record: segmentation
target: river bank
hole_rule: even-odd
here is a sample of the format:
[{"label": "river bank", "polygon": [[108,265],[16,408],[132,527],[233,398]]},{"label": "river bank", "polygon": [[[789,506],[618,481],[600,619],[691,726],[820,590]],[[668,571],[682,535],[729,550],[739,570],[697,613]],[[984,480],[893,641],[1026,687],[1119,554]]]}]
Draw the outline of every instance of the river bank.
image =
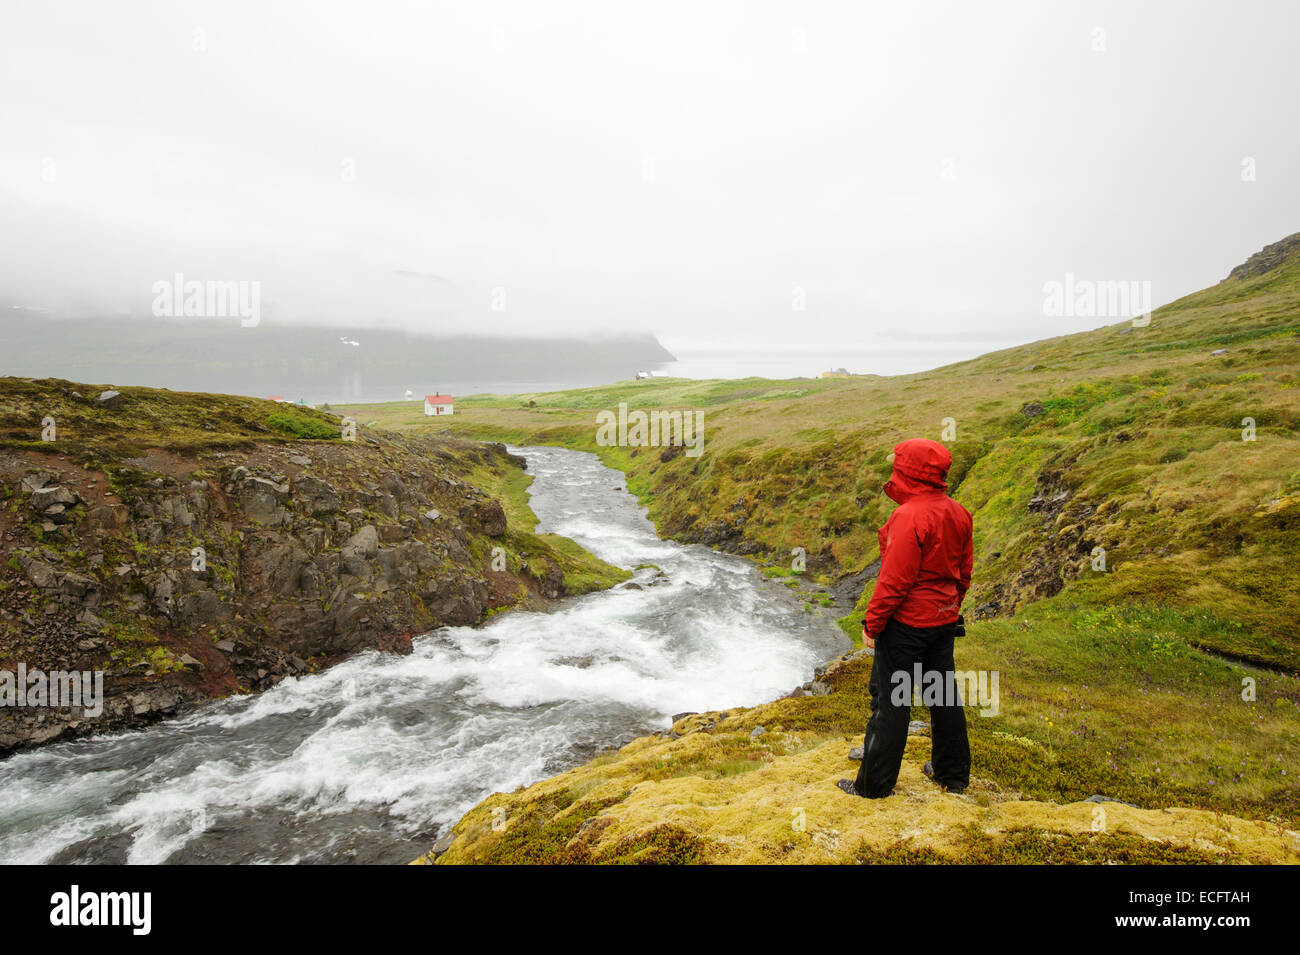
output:
[{"label": "river bank", "polygon": [[681,711],[760,703],[805,682],[816,666],[848,646],[829,615],[809,612],[782,582],[766,579],[741,558],[659,540],[619,474],[588,455],[543,447],[526,450],[539,537],[560,533],[601,559],[630,569],[631,579],[608,590],[566,598],[549,611],[520,610],[495,616],[482,626],[449,626],[414,638],[409,656],[364,651],[319,674],[290,677],[261,695],[226,699],[145,730],[42,747],[0,763],[0,859],[11,862],[405,862],[493,791],[509,791],[572,768],[645,734],[665,731]]},{"label": "river bank", "polygon": [[[412,636],[446,624],[475,624],[509,606],[540,607],[626,579],[627,575],[560,537],[538,536],[526,506],[522,462],[499,445],[344,429],[339,418],[270,401],[138,389],[108,392],[67,382],[2,379],[0,401],[5,430],[0,435],[0,672],[31,675],[46,692],[8,693],[0,706],[0,755],[61,740],[132,728],[179,716],[214,698],[266,690],[284,679],[321,671],[366,648],[409,654]],[[90,675],[95,699],[54,697],[60,674]]]}]

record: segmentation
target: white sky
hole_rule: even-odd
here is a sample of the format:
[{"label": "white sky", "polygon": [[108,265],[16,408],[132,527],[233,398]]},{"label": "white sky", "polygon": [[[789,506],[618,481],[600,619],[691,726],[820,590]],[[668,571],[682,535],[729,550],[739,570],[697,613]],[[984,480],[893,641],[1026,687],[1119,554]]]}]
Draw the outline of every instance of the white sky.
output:
[{"label": "white sky", "polygon": [[[274,318],[509,333],[653,331],[671,347],[799,347],[896,341],[970,343],[971,353],[1116,320],[1043,317],[1043,283],[1065,277],[1150,281],[1158,304],[1215,282],[1259,247],[1300,229],[1300,141],[1295,98],[1300,85],[1300,5],[1292,2],[842,3],[629,3],[59,2],[0,1],[0,299],[47,306],[147,312],[152,282],[172,277],[257,280]],[[1244,158],[1254,158],[1257,181],[1242,182]],[[492,289],[504,288],[505,311],[492,310]],[[806,296],[806,311],[791,308],[796,287]]]}]

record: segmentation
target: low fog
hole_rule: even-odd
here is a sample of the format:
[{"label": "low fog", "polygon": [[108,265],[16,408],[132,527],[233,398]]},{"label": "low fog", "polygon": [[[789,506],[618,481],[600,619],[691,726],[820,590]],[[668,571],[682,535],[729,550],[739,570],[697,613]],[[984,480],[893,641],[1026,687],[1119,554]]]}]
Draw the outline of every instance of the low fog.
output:
[{"label": "low fog", "polygon": [[0,306],[49,316],[148,317],[156,281],[186,279],[260,282],[263,312],[274,323],[536,336],[653,333],[672,351],[909,352],[951,358],[1116,320],[1043,314],[1043,284],[1066,276],[1150,282],[1156,305],[1213,283],[1262,245],[1295,231],[1300,135],[1292,118],[1300,67],[1294,52],[1300,9],[1290,3],[597,3],[87,2],[0,5]]}]

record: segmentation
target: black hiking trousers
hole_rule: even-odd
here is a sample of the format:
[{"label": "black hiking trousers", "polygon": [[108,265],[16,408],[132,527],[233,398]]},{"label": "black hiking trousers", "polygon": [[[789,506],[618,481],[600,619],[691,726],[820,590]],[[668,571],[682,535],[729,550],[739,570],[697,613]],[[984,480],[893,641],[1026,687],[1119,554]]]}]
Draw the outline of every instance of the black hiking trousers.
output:
[{"label": "black hiking trousers", "polygon": [[[930,705],[934,779],[941,784],[953,788],[965,788],[969,781],[971,761],[964,708],[955,688],[954,640],[956,624],[918,629],[891,619],[875,641],[875,653],[869,684],[873,709],[864,736],[863,757],[856,780],[858,794],[871,798],[889,797],[897,781],[906,744],[916,664],[921,664],[922,682],[918,687],[924,700],[930,672],[938,672],[946,691],[936,705]],[[906,682],[899,682],[893,674],[906,674]]]}]

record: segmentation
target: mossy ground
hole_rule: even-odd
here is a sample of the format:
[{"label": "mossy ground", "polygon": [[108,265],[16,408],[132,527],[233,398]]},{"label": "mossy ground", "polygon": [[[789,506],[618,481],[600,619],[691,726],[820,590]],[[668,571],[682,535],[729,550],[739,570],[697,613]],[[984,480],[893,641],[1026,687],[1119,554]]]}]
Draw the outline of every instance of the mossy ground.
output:
[{"label": "mossy ground", "polygon": [[[60,453],[73,449],[87,462],[100,466],[144,455],[150,448],[190,455],[208,449],[252,447],[254,442],[287,442],[303,439],[340,440],[341,430],[339,418],[314,409],[250,397],[173,391],[140,387],[117,387],[124,400],[120,410],[97,407],[94,398],[112,386],[83,384],[54,379],[0,378],[0,447]],[[42,440],[46,419],[53,419],[55,441]],[[126,473],[122,481],[147,480],[148,476]]]},{"label": "mossy ground", "polygon": [[[452,850],[438,862],[622,862],[622,845],[657,828],[694,845],[699,861],[772,862],[1005,862],[1078,861],[1159,862],[1300,861],[1300,800],[1293,779],[1300,762],[1300,682],[1288,675],[1249,671],[1188,647],[1165,631],[1168,611],[1134,607],[1081,612],[1057,599],[1033,608],[1020,619],[979,622],[957,645],[958,668],[1000,671],[997,715],[966,709],[976,775],[965,797],[945,795],[921,775],[930,740],[912,736],[895,796],[881,801],[853,801],[835,789],[835,780],[856,773],[847,750],[861,741],[871,660],[859,656],[827,676],[832,694],[682,718],[673,728],[681,738],[647,737],[552,779],[486,800],[458,824]],[[574,856],[576,825],[599,813],[602,836]],[[1103,802],[1104,817],[1086,799],[1098,793],[1136,807]],[[1254,681],[1253,699],[1242,699],[1246,677]],[[924,707],[913,708],[913,719],[927,719]]]},{"label": "mossy ground", "polygon": [[[845,757],[853,737],[828,738],[778,727],[753,740],[725,722],[714,729],[691,732],[679,739],[647,738],[628,744],[611,759],[599,760],[516,793],[491,796],[460,820],[450,851],[437,859],[439,864],[539,864],[643,862],[735,863],[1032,862],[1233,863],[1300,862],[1300,834],[1280,824],[1190,808],[1140,809],[1117,803],[1056,803],[1033,799],[978,777],[964,795],[946,794],[921,774],[920,765],[930,749],[924,738],[912,737],[894,796],[878,801],[847,796],[834,785],[837,778],[852,777],[856,766]],[[711,772],[722,749],[749,748],[755,768],[743,774]],[[655,770],[674,762],[696,770],[661,776]]]}]

